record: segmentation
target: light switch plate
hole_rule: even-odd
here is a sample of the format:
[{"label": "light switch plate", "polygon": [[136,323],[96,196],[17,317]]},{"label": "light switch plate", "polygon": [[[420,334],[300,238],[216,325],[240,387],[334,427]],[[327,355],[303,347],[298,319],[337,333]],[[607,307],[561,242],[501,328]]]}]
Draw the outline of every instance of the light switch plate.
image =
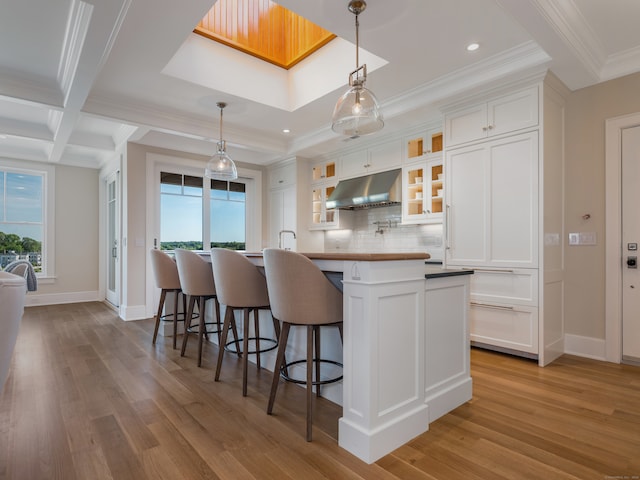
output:
[{"label": "light switch plate", "polygon": [[577,232],[575,233],[569,233],[569,245],[597,245],[597,239],[596,232]]}]

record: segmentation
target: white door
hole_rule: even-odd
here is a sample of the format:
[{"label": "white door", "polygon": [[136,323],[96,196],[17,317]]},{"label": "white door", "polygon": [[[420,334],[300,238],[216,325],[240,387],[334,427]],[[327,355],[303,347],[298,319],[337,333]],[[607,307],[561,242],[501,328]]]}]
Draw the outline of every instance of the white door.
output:
[{"label": "white door", "polygon": [[119,306],[120,264],[119,226],[119,191],[118,172],[115,172],[106,178],[106,210],[107,226],[106,230],[107,236],[106,262],[107,266],[106,270],[107,274],[106,285],[106,300],[116,307]]},{"label": "white door", "polygon": [[622,130],[622,260],[622,355],[624,360],[640,361],[640,271],[638,267],[638,258],[640,242],[640,190],[638,186],[640,182],[640,126]]}]

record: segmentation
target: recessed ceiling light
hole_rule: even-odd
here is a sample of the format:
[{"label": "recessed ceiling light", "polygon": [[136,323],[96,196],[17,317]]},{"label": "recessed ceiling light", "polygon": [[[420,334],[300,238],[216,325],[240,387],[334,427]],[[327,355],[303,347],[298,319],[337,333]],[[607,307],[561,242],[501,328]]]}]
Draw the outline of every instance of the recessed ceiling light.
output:
[{"label": "recessed ceiling light", "polygon": [[471,43],[465,48],[469,51],[474,51],[478,49],[479,48],[479,44],[477,43]]},{"label": "recessed ceiling light", "polygon": [[290,133],[290,129],[283,129],[282,132],[286,134],[289,133]]}]

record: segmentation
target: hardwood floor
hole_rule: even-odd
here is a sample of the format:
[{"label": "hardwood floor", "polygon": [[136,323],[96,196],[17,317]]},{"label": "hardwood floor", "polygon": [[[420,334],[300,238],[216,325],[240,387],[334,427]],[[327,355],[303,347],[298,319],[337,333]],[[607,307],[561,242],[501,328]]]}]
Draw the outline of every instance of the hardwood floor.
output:
[{"label": "hardwood floor", "polygon": [[160,337],[155,348],[151,343],[153,320],[123,323],[110,308],[98,303],[26,308],[9,378],[0,397],[0,478],[21,479],[263,479],[575,479],[640,478],[640,368],[565,356],[544,369],[531,361],[480,350],[472,350],[473,400],[431,424],[430,431],[369,466],[337,446],[337,423],[341,408],[321,398],[314,406],[314,442],[305,442],[305,407],[303,389],[291,384],[282,384],[272,416],[265,414],[271,373],[249,368],[249,397],[242,398],[240,361],[226,354],[220,382],[212,381],[217,348],[206,344],[202,369],[195,366],[196,341],[190,342],[186,358],[171,348],[170,338]]}]

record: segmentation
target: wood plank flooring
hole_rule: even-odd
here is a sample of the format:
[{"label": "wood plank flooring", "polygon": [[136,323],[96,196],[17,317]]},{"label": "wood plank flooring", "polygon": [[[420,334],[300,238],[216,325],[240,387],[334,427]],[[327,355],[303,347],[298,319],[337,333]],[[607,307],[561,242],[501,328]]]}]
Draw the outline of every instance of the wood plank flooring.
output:
[{"label": "wood plank flooring", "polygon": [[314,406],[314,442],[304,441],[305,406],[303,389],[291,384],[281,384],[272,417],[265,413],[272,372],[249,367],[249,397],[242,398],[240,361],[228,354],[225,358],[220,383],[213,380],[217,347],[206,344],[202,369],[195,366],[196,341],[191,341],[185,358],[171,348],[171,338],[160,337],[157,346],[151,346],[153,319],[123,323],[112,310],[99,302],[26,308],[9,378],[0,396],[0,479],[38,480],[45,479],[136,479],[466,479],[581,479],[640,478],[640,368],[565,356],[546,368],[540,368],[532,361],[474,349],[472,353],[473,400],[431,424],[429,431],[369,466],[337,446],[337,424],[341,408],[321,398]]}]

